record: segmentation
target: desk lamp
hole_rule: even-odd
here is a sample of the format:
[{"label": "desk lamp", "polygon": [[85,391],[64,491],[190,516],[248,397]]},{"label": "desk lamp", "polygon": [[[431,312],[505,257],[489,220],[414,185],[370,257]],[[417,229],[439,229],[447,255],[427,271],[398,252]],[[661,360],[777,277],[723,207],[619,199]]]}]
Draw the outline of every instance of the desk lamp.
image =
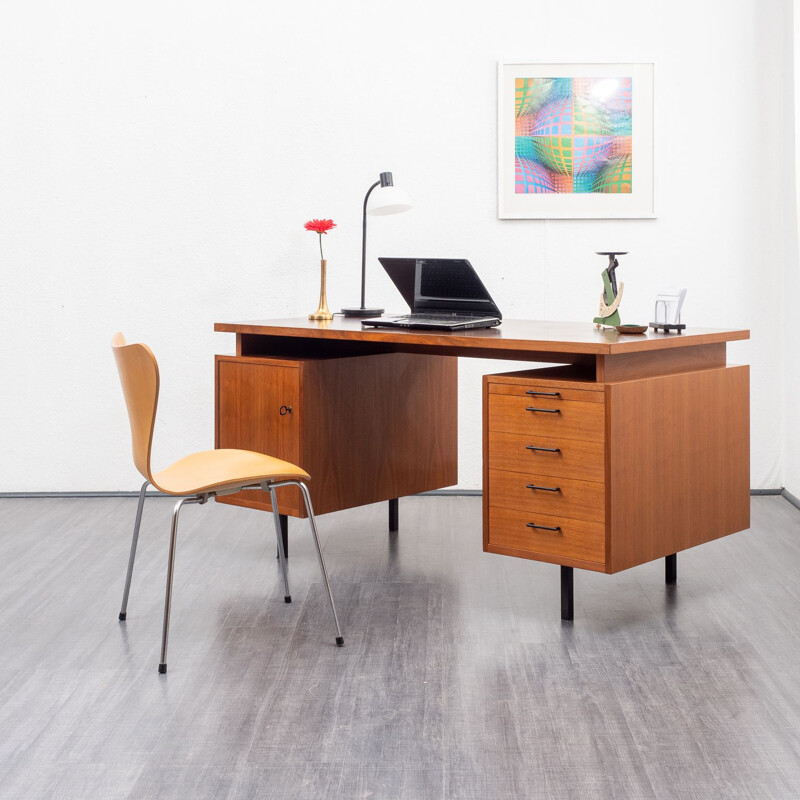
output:
[{"label": "desk lamp", "polygon": [[[392,172],[381,172],[378,181],[372,184],[366,194],[363,206],[362,243],[361,305],[357,308],[345,308],[341,310],[344,316],[355,317],[380,316],[385,309],[371,308],[365,308],[366,243],[367,229],[367,212],[371,215],[388,215],[401,213],[409,210],[412,206],[410,199],[404,191],[393,186]],[[368,211],[368,202],[373,191],[380,186],[380,189],[373,198]]]}]

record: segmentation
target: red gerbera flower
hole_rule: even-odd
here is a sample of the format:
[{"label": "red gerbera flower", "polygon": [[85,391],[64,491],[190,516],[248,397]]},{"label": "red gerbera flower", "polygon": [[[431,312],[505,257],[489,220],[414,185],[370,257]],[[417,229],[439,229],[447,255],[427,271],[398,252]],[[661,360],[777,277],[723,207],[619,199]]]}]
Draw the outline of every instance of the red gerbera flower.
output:
[{"label": "red gerbera flower", "polygon": [[337,225],[330,219],[313,219],[305,223],[305,229],[316,233],[319,235],[320,254],[321,258],[324,258],[322,246],[322,235],[326,233]]},{"label": "red gerbera flower", "polygon": [[305,228],[306,230],[315,232],[319,234],[325,234],[334,227],[337,225],[330,219],[313,219],[305,223]]}]

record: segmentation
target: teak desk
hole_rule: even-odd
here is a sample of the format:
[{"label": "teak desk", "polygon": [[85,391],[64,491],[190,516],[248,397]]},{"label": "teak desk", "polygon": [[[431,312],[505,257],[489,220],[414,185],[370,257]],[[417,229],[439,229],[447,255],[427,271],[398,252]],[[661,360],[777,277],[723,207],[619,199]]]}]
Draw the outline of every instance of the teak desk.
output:
[{"label": "teak desk", "polygon": [[[258,450],[299,464],[313,476],[309,489],[318,514],[389,499],[390,530],[397,530],[397,498],[457,483],[457,357],[493,358],[562,365],[484,376],[483,475],[484,551],[561,564],[562,618],[573,619],[573,567],[611,573],[664,557],[668,584],[676,581],[676,552],[749,527],[749,367],[726,364],[726,342],[750,338],[747,330],[690,329],[682,334],[623,335],[588,324],[505,320],[499,328],[453,332],[430,332],[363,329],[359,321],[337,318],[329,323],[295,319],[215,324],[215,331],[236,333],[236,356],[216,356],[216,446]],[[283,489],[278,502],[285,535],[286,515],[302,516],[302,506],[291,489]],[[268,497],[249,492],[217,500],[267,510]]]}]

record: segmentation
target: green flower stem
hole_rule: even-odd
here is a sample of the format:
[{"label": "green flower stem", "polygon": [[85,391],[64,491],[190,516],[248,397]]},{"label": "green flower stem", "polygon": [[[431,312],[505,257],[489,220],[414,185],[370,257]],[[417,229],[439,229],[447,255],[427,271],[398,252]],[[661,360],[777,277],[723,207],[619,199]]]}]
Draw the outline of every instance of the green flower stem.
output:
[{"label": "green flower stem", "polygon": [[322,245],[322,233],[319,233],[319,242],[321,259],[324,260],[323,250]]}]

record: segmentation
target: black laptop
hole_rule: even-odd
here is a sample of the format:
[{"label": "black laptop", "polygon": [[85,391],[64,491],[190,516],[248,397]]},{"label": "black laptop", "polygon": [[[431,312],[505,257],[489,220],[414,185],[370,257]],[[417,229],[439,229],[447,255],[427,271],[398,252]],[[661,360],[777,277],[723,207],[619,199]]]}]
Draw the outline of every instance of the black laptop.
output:
[{"label": "black laptop", "polygon": [[451,330],[494,327],[501,323],[502,315],[468,260],[457,259],[379,258],[381,264],[411,309],[411,313],[400,316],[386,316],[361,320],[363,325],[376,327]]}]

